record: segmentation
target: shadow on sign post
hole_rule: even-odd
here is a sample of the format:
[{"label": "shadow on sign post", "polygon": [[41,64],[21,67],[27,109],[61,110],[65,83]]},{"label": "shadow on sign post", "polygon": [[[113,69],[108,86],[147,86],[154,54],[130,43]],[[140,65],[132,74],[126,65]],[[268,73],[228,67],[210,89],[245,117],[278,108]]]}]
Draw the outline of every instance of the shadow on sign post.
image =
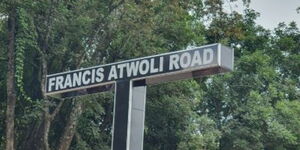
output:
[{"label": "shadow on sign post", "polygon": [[186,50],[178,51],[156,55],[128,60],[114,63],[86,68],[65,72],[47,75],[46,84],[46,95],[64,98],[102,92],[115,89],[113,130],[112,145],[112,150],[139,150],[143,149],[144,120],[145,116],[146,86],[149,85],[191,78],[198,78],[204,76],[228,72],[233,70],[234,58],[234,51],[230,48],[217,43]]}]

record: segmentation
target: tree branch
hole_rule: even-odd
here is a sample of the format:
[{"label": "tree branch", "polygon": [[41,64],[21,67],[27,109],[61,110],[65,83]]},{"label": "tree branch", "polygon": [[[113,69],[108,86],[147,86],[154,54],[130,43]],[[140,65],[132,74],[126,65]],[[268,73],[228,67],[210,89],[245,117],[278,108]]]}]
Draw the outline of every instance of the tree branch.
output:
[{"label": "tree branch", "polygon": [[64,99],[60,99],[60,101],[58,105],[57,105],[55,109],[50,115],[51,122],[53,120],[60,110],[64,102]]}]

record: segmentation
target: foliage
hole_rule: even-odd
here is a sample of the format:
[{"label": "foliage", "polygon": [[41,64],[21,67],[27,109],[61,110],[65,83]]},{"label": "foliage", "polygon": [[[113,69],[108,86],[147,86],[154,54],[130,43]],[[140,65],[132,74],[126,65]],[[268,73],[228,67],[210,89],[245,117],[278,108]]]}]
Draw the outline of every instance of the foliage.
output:
[{"label": "foliage", "polygon": [[[22,149],[22,145],[27,142],[28,136],[39,123],[41,123],[46,101],[42,99],[41,83],[42,75],[42,56],[46,57],[48,74],[85,67],[171,51],[183,49],[190,47],[219,42],[229,46],[235,49],[235,72],[198,79],[156,85],[148,87],[145,129],[144,149],[155,150],[175,149],[184,150],[250,150],[254,149],[277,150],[295,150],[300,149],[300,134],[299,130],[300,122],[300,32],[295,23],[281,23],[273,30],[267,30],[255,23],[258,13],[246,7],[244,15],[236,12],[226,13],[223,8],[224,4],[236,1],[212,0],[167,0],[163,1],[157,0],[148,1],[132,0],[127,1],[113,0],[108,1],[104,0],[60,1],[43,0],[9,1],[3,0],[0,5],[0,149],[4,149],[6,93],[7,51],[7,20],[6,16],[12,7],[17,8],[17,23],[15,43],[16,53],[16,77],[18,100],[16,107],[16,144],[18,149]],[[110,149],[113,105],[113,92],[109,92],[84,96],[72,99],[66,99],[51,125],[49,133],[49,142],[51,149],[56,149],[73,108],[77,102],[82,102],[83,114],[76,116],[78,120],[75,134],[69,149],[76,150]],[[49,107],[52,113],[61,101],[51,97]],[[250,0],[243,0],[244,5],[249,6]]]},{"label": "foliage", "polygon": [[112,102],[113,96],[112,91],[107,93],[98,94],[91,96],[83,97],[78,100],[84,100],[84,108],[86,109],[82,115],[81,120],[80,118],[78,129],[78,133],[74,136],[76,136],[76,142],[73,143],[73,149],[79,150],[84,149],[98,149],[109,150],[111,143],[111,138],[110,134],[111,132],[113,104]]}]

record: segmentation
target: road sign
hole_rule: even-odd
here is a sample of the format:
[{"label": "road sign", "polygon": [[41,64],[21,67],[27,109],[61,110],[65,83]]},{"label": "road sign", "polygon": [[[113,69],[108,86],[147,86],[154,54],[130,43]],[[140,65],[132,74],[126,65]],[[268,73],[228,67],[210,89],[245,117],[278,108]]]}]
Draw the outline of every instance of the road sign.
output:
[{"label": "road sign", "polygon": [[146,89],[147,85],[183,79],[199,77],[214,74],[228,72],[233,70],[234,56],[234,51],[228,47],[218,44],[212,44],[191,49],[138,58],[114,63],[75,70],[71,71],[48,75],[46,81],[46,95],[64,94],[63,97],[67,97],[87,94],[91,91],[95,90],[96,92],[105,91],[105,88],[110,85],[114,85],[115,89],[114,110],[112,141],[112,150],[143,150],[143,141],[146,95]]},{"label": "road sign", "polygon": [[123,61],[114,63],[75,70],[71,71],[48,75],[46,81],[46,95],[50,95],[90,88],[109,84],[113,84],[117,81],[124,80],[138,80],[145,79],[147,84],[156,84],[172,80],[176,80],[224,72],[231,71],[233,68],[233,50],[220,44],[213,44],[186,50],[178,51],[156,55]]}]

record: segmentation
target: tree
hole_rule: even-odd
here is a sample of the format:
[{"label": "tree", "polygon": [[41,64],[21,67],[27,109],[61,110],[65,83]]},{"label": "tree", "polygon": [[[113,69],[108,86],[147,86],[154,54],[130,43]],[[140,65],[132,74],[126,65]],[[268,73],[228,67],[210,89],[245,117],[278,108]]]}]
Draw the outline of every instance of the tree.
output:
[{"label": "tree", "polygon": [[[298,30],[293,22],[289,28],[281,24],[278,29],[275,29],[276,36],[271,36],[270,31],[266,30],[259,26],[255,25],[254,20],[257,15],[252,11],[246,10],[246,16],[235,20],[238,24],[228,24],[236,28],[240,28],[239,32],[233,34],[224,34],[222,28],[227,28],[227,19],[225,14],[223,17],[212,22],[211,30],[208,34],[208,38],[230,44],[235,47],[236,65],[236,69],[233,73],[222,76],[212,77],[204,83],[200,83],[205,92],[204,99],[199,108],[200,114],[207,114],[217,123],[218,129],[222,132],[221,136],[219,149],[297,149],[297,137],[293,133],[294,131],[281,121],[277,115],[278,110],[275,106],[284,101],[293,101],[300,98],[297,91],[299,87],[298,80],[292,76],[299,77],[299,73],[292,70],[298,66],[297,59],[300,50],[294,49],[299,46],[293,42],[298,37]],[[285,59],[289,60],[294,59],[293,63],[285,63]],[[286,64],[290,69],[284,69]],[[217,23],[221,21],[225,21],[225,23]],[[298,115],[295,112],[292,116]],[[278,48],[279,44],[283,46]],[[236,39],[242,38],[241,41]]]},{"label": "tree", "polygon": [[[189,0],[145,1],[133,0],[127,1],[119,0],[103,1],[93,0],[71,1],[58,1],[54,0],[38,1],[28,0],[24,1],[0,1],[0,70],[5,73],[0,74],[0,150],[9,145],[9,149],[45,149],[110,149],[113,106],[113,92],[102,93],[67,99],[56,98],[45,96],[44,88],[45,84],[45,75],[70,70],[165,52],[189,48],[195,46],[219,42],[235,49],[235,71],[227,74],[193,80],[183,81],[152,86],[148,87],[144,149],[180,149],[185,150],[226,149],[299,149],[300,139],[298,130],[299,122],[299,93],[300,85],[299,30],[294,22],[288,25],[281,23],[275,30],[267,30],[255,23],[255,19],[260,15],[256,12],[247,8],[244,15],[234,12],[225,12],[224,5],[236,1],[210,0]],[[5,119],[10,119],[9,124],[16,124],[10,131],[5,128]],[[14,19],[15,25],[6,26],[11,18],[11,12],[15,13]],[[246,6],[251,2],[247,0],[242,0]],[[10,139],[3,136],[9,131]],[[14,36],[14,40],[8,39],[8,35]],[[6,117],[6,112],[15,116]],[[9,59],[2,57],[10,55]],[[10,111],[4,111],[7,106]],[[8,50],[8,45],[13,48]]]},{"label": "tree", "polygon": [[14,76],[15,76],[15,55],[14,57],[15,49],[15,42],[16,22],[16,8],[12,7],[11,6],[11,10],[8,15],[8,54],[7,52],[8,57],[8,61],[7,66],[8,64],[7,75],[7,99],[6,120],[6,149],[9,150],[14,150],[15,148],[14,130],[15,122],[14,124],[15,114],[15,106],[17,98],[16,91],[16,84]]}]

